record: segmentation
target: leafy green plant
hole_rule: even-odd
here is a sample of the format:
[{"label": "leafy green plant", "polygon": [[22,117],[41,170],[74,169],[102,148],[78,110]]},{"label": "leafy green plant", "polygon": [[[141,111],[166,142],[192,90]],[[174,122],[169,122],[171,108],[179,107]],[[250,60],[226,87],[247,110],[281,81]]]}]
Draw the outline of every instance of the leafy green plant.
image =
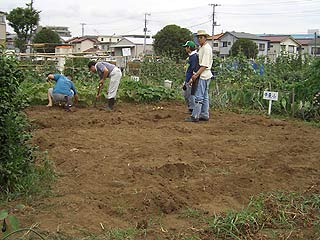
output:
[{"label": "leafy green plant", "polygon": [[19,229],[19,224],[17,218],[13,215],[9,215],[9,211],[5,210],[1,210],[0,213],[0,221],[2,224],[1,233],[2,231],[2,237],[4,237],[8,235],[11,232],[15,231]]},{"label": "leafy green plant", "polygon": [[35,231],[32,227],[30,228],[20,228],[18,219],[13,213],[13,211],[16,212],[26,207],[22,204],[18,204],[15,208],[8,211],[9,210],[1,210],[0,213],[0,222],[2,222],[2,226],[0,235],[2,240],[9,239],[12,235],[16,239],[21,239],[16,236],[23,232],[24,234],[24,240],[26,236],[30,234],[28,233],[32,233],[36,235],[41,239],[45,239],[39,232]]},{"label": "leafy green plant", "polygon": [[141,73],[140,78],[142,83],[150,85],[163,85],[165,80],[173,81],[173,88],[182,85],[185,77],[185,72],[183,64],[179,64],[169,58],[165,57],[159,58],[144,58],[144,60],[141,64],[141,70],[140,68]]},{"label": "leafy green plant", "polygon": [[[273,102],[273,112],[278,114],[294,116],[308,120],[317,120],[320,114],[317,106],[309,104],[317,91],[320,87],[317,80],[320,76],[319,69],[319,60],[300,55],[294,56],[284,54],[273,61],[263,58],[259,58],[252,62],[248,60],[241,54],[235,57],[230,57],[226,59],[215,58],[213,69],[215,73],[215,79],[212,81],[210,89],[211,103],[215,108],[228,109],[233,109],[237,108],[264,111],[268,108],[268,101],[262,100],[263,92],[266,90],[279,92],[279,100]],[[302,101],[302,108],[300,103]]]},{"label": "leafy green plant", "polygon": [[125,101],[136,102],[145,103],[156,102],[166,100],[173,100],[177,98],[177,94],[174,90],[168,89],[162,86],[155,86],[143,84],[140,82],[129,81],[131,80],[127,81],[122,81],[121,84],[119,93],[120,99],[121,99]]},{"label": "leafy green plant", "polygon": [[22,110],[27,104],[23,91],[21,91],[20,85],[24,78],[21,70],[19,70],[19,64],[17,60],[12,57],[5,55],[2,48],[0,50],[0,64],[2,67],[0,71],[0,153],[0,193],[1,197],[15,193],[25,193],[30,191],[35,183],[37,186],[40,182],[33,182],[41,179],[42,175],[47,173],[41,173],[43,165],[42,165],[40,160],[38,165],[35,165],[34,148],[27,143],[31,137],[31,135],[29,131],[30,127],[26,117]]},{"label": "leafy green plant", "polygon": [[97,79],[98,77],[95,75],[90,73],[88,69],[87,65],[90,60],[91,59],[85,58],[67,58],[65,63],[65,67],[64,72],[63,74],[67,76],[71,76],[73,81],[93,81]]}]

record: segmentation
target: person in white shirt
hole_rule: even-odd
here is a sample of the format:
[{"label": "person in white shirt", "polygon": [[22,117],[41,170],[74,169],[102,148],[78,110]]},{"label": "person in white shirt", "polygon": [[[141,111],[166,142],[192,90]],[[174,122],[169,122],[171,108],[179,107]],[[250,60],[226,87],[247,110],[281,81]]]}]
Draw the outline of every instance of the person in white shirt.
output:
[{"label": "person in white shirt", "polygon": [[209,35],[204,30],[200,30],[197,32],[197,36],[200,46],[198,51],[199,57],[199,63],[200,67],[198,71],[194,73],[189,83],[191,85],[193,81],[199,78],[196,89],[195,94],[195,105],[193,109],[191,117],[186,119],[185,121],[188,122],[209,121],[209,95],[208,91],[209,89],[210,81],[213,75],[212,74],[211,69],[213,61],[212,48],[207,42],[207,38]]}]

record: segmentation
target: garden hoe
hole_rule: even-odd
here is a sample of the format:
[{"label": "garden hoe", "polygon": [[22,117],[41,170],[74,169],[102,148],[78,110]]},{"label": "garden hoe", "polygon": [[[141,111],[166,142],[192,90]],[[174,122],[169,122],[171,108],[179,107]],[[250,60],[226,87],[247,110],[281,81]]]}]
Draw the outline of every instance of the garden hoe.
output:
[{"label": "garden hoe", "polygon": [[99,98],[98,95],[99,97],[103,86],[103,84],[99,83],[97,94],[94,101],[94,106],[96,109],[97,99]]}]

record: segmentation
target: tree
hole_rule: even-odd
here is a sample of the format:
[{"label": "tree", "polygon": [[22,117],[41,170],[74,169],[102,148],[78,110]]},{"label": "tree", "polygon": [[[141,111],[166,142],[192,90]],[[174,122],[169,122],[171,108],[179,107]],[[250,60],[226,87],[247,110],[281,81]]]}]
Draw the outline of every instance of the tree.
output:
[{"label": "tree", "polygon": [[30,42],[33,33],[38,25],[38,23],[40,19],[39,15],[40,11],[35,10],[30,3],[25,5],[28,7],[24,8],[18,7],[9,12],[7,16],[7,21],[8,19],[9,24],[14,30],[14,31],[17,35],[17,37],[15,41],[15,46],[20,49],[21,52],[25,52],[26,48],[27,48],[26,44]]},{"label": "tree", "polygon": [[235,56],[239,54],[240,52],[244,54],[248,59],[251,58],[256,58],[256,57],[258,53],[258,47],[256,43],[251,40],[247,39],[238,39],[233,45],[230,51],[230,55],[233,56]]},{"label": "tree", "polygon": [[44,28],[43,28],[37,33],[36,33],[33,39],[33,43],[47,43],[48,45],[49,46],[45,46],[43,49],[39,49],[36,51],[41,52],[46,52],[53,53],[55,50],[55,44],[59,44],[61,43],[59,35],[55,32],[50,29]]},{"label": "tree", "polygon": [[188,40],[193,40],[192,37],[192,32],[186,28],[182,28],[176,25],[167,25],[154,36],[154,44],[153,44],[155,52],[160,55],[164,56],[168,56],[177,60],[179,59],[183,59],[185,56],[185,51],[183,47],[181,46]]}]

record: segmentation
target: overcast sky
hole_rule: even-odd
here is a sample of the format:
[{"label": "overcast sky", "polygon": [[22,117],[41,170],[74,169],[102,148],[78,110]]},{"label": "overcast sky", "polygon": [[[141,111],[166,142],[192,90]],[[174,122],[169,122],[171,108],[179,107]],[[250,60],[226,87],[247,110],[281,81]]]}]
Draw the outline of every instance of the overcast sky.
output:
[{"label": "overcast sky", "polygon": [[[147,27],[151,34],[154,35],[165,26],[169,24],[175,24],[181,27],[187,28],[193,32],[203,29],[210,33],[212,32],[212,7],[208,5],[211,3],[220,4],[216,9],[215,21],[219,26],[215,26],[215,34],[227,31],[234,31],[258,34],[264,33],[287,34],[307,33],[308,29],[320,29],[320,0],[216,0],[212,2],[205,0],[127,0],[110,1],[106,0],[34,0],[33,7],[40,11],[40,25],[45,26],[68,26],[73,36],[81,36],[82,31],[80,23],[85,23],[84,29],[85,35],[138,34],[143,34],[144,22],[144,17],[145,13],[151,13],[147,17]],[[0,0],[0,11],[9,12],[14,8],[19,7],[23,7],[32,0]],[[7,29],[12,32],[12,29]]]}]

